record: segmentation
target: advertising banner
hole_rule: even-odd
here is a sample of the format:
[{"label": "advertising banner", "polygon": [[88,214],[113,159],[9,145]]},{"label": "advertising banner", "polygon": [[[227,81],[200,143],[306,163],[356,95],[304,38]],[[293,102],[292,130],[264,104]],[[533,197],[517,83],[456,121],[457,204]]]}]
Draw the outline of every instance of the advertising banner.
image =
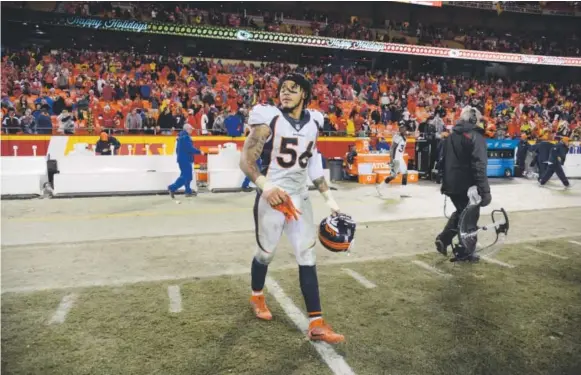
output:
[{"label": "advertising banner", "polygon": [[393,43],[354,40],[307,35],[297,35],[281,33],[220,27],[175,24],[156,22],[147,22],[123,20],[107,20],[91,17],[67,16],[49,16],[44,22],[52,25],[102,30],[173,35],[215,39],[232,40],[266,43],[348,50],[422,56],[486,61],[510,63],[545,65],[568,66],[581,67],[581,57],[566,57],[531,55],[434,47],[409,45]]}]

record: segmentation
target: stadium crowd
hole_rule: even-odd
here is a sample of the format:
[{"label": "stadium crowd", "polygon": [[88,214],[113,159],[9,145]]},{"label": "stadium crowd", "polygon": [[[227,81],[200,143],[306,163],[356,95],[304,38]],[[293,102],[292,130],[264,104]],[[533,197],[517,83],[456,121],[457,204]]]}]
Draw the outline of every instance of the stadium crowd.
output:
[{"label": "stadium crowd", "polygon": [[313,83],[313,99],[310,106],[325,113],[324,135],[365,135],[390,136],[399,123],[404,123],[412,134],[431,132],[440,133],[453,124],[464,105],[470,104],[479,108],[483,114],[488,137],[513,138],[525,133],[534,138],[553,135],[567,135],[579,140],[581,133],[581,83],[562,84],[493,80],[484,81],[458,76],[410,75],[404,72],[386,72],[344,67],[333,73],[320,66],[297,67],[281,64],[262,64],[246,62],[229,62],[172,55],[147,55],[71,50],[48,53],[28,50],[8,51],[3,55],[1,84],[2,98],[2,132],[7,133],[50,134],[90,134],[105,130],[116,133],[170,134],[189,122],[198,134],[224,134],[235,136],[243,134],[245,120],[251,107],[258,103],[276,103],[278,78],[293,68],[304,74]]}]

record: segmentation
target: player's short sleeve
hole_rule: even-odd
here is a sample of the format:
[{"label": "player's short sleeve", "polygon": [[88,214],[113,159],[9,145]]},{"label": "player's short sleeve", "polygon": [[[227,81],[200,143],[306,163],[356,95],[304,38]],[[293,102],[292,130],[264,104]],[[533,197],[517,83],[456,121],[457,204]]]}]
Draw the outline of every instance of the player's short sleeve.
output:
[{"label": "player's short sleeve", "polygon": [[269,125],[273,118],[277,115],[277,108],[269,105],[264,105],[258,104],[251,109],[247,123],[249,126],[262,125],[262,124]]},{"label": "player's short sleeve", "polygon": [[324,125],[324,118],[323,114],[319,111],[315,110],[308,110],[310,111],[310,115],[313,121],[314,121],[318,128],[318,130],[322,130]]}]

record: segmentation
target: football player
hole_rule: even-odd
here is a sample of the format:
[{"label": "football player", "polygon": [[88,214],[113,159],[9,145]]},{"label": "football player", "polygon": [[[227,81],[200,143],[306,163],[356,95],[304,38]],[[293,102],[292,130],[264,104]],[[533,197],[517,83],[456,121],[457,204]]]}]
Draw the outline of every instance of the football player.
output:
[{"label": "football player", "polygon": [[[254,215],[257,249],[251,265],[251,281],[252,295],[250,300],[254,313],[259,319],[272,320],[272,315],[266,304],[263,292],[268,266],[272,259],[284,230],[291,243],[299,268],[299,280],[309,318],[308,338],[333,343],[344,342],[344,336],[334,332],[322,317],[319,289],[315,261],[315,247],[317,236],[307,185],[307,174],[322,195],[333,213],[339,213],[339,208],[331,193],[323,174],[322,164],[316,148],[318,132],[324,121],[321,112],[306,109],[311,97],[311,86],[304,76],[297,74],[289,74],[280,79],[278,91],[281,106],[255,105],[249,115],[248,124],[251,129],[243,148],[240,165],[243,172],[258,187],[254,208]],[[299,215],[287,215],[289,209],[279,209],[283,206],[295,208]],[[258,170],[256,160],[262,158],[262,169]]]},{"label": "football player", "polygon": [[392,143],[390,150],[390,155],[391,163],[390,174],[383,182],[376,185],[379,196],[383,195],[384,189],[388,186],[390,182],[396,178],[398,174],[402,174],[402,185],[407,186],[407,178],[408,176],[407,165],[404,159],[404,155],[407,143],[406,134],[406,127],[404,123],[400,123],[399,132],[393,136]]}]

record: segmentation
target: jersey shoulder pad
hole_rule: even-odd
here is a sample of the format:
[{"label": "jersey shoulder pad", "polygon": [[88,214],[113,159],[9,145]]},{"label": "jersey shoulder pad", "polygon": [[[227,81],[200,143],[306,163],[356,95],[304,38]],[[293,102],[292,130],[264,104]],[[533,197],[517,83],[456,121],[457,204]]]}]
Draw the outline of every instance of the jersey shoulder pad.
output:
[{"label": "jersey shoulder pad", "polygon": [[310,115],[312,120],[316,123],[319,129],[322,129],[324,124],[324,117],[322,113],[320,111],[311,109],[307,109]]},{"label": "jersey shoulder pad", "polygon": [[247,122],[249,126],[265,124],[265,125],[269,125],[272,120],[275,116],[280,115],[280,110],[276,107],[271,105],[267,105],[257,104],[251,110],[249,114],[248,122]]}]

